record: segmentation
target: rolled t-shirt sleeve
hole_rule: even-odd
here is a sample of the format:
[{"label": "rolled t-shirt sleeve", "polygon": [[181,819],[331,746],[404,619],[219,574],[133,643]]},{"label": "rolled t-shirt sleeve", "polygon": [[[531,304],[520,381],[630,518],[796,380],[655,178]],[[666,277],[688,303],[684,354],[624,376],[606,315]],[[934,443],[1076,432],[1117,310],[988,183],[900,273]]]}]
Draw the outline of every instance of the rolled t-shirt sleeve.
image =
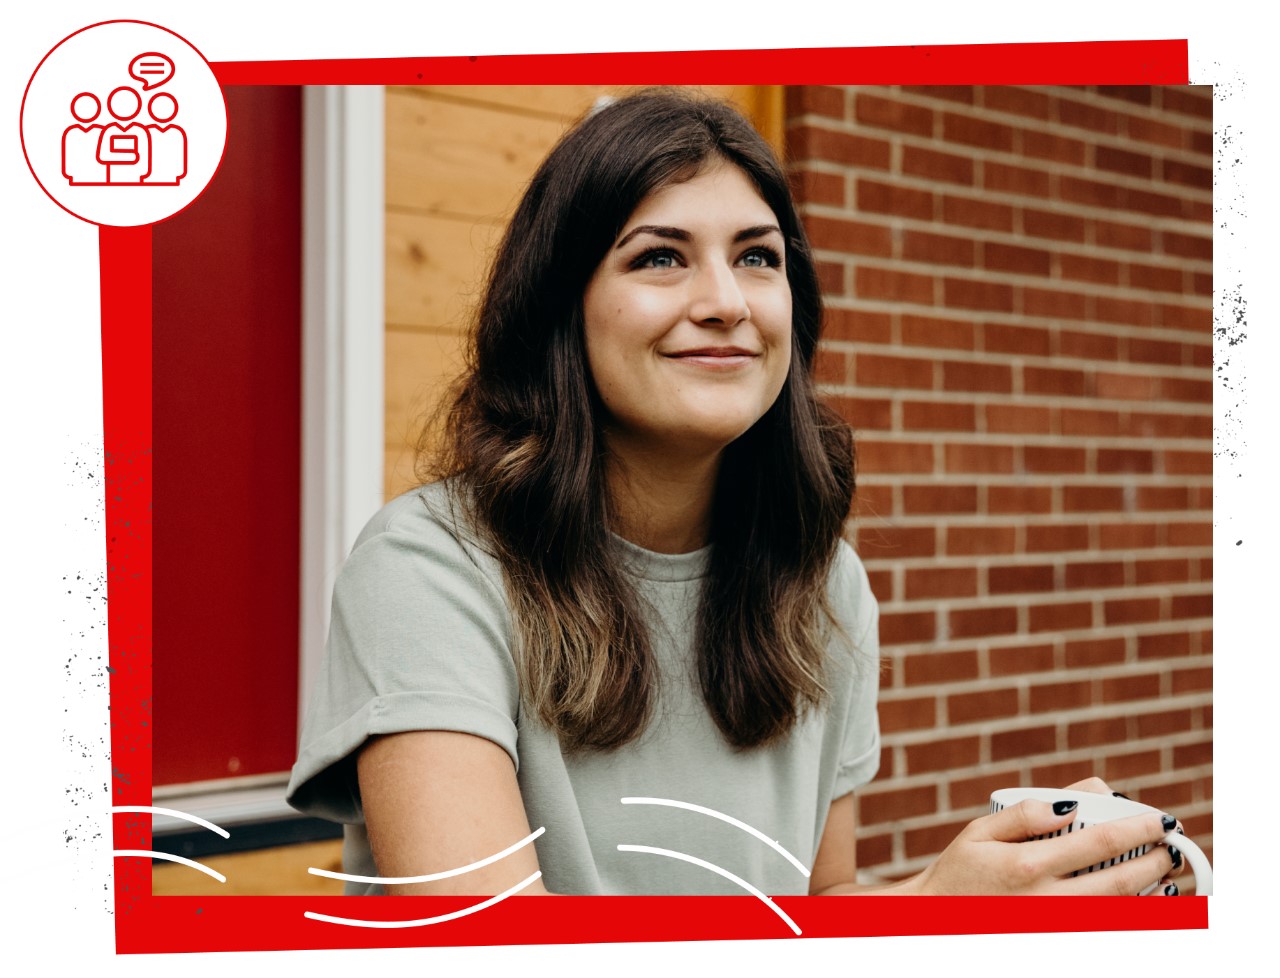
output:
[{"label": "rolled t-shirt sleeve", "polygon": [[516,764],[516,723],[519,706],[518,682],[510,650],[510,626],[499,584],[477,562],[477,555],[416,493],[391,503],[363,532],[335,583],[330,628],[322,670],[305,718],[300,748],[288,789],[289,804],[307,813],[348,823],[362,820],[355,766],[355,754],[370,736],[414,730],[444,730],[481,736],[504,748]]},{"label": "rolled t-shirt sleeve", "polygon": [[845,572],[838,576],[843,583],[835,600],[854,646],[853,667],[853,687],[846,721],[840,762],[832,798],[838,798],[870,782],[878,771],[881,751],[877,706],[880,666],[878,603],[871,590],[867,574],[859,558],[847,545],[841,544],[841,558]]}]

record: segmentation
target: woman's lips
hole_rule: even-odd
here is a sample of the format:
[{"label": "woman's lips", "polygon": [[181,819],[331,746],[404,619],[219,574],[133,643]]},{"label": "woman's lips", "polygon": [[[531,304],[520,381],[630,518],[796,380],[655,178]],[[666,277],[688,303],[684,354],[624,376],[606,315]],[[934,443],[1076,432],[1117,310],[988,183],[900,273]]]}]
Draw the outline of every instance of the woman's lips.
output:
[{"label": "woman's lips", "polygon": [[691,349],[663,355],[667,358],[694,365],[716,369],[730,369],[750,362],[759,355],[751,351],[735,347],[716,347]]}]

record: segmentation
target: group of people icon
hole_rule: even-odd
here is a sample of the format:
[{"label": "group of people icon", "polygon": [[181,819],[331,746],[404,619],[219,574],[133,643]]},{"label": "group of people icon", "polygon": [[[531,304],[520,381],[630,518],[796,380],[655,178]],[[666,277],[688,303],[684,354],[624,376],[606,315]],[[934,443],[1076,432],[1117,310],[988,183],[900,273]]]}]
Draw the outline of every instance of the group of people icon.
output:
[{"label": "group of people icon", "polygon": [[121,86],[110,93],[105,107],[111,121],[99,122],[103,106],[97,96],[89,92],[78,93],[71,101],[71,114],[78,121],[63,132],[62,156],[63,173],[71,185],[115,186],[120,185],[178,185],[187,172],[187,139],[185,131],[173,122],[178,112],[177,99],[166,91],[152,95],[145,105],[150,121],[137,120],[143,109],[142,96],[133,87]]}]

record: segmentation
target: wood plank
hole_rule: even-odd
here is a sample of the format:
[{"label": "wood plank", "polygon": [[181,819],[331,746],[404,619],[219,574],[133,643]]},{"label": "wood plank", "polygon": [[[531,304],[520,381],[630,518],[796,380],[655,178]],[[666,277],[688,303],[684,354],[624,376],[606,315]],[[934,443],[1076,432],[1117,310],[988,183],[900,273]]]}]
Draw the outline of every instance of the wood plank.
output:
[{"label": "wood plank", "polygon": [[502,227],[458,218],[391,212],[386,215],[386,239],[385,304],[387,322],[395,325],[465,332],[482,289],[491,254],[500,241]]},{"label": "wood plank", "polygon": [[392,329],[386,333],[385,366],[385,386],[386,448],[398,450],[409,450],[415,446],[424,423],[432,416],[449,391],[449,386],[461,371],[463,364],[464,338],[457,333]]},{"label": "wood plank", "polygon": [[194,895],[199,896],[294,895],[342,896],[343,882],[307,873],[310,866],[336,871],[342,871],[342,840],[334,839],[203,858],[196,860],[226,876],[225,884],[196,870],[179,864],[155,863],[152,870],[152,893],[156,896]]},{"label": "wood plank", "polygon": [[389,206],[455,214],[488,220],[505,220],[514,209],[524,186],[566,126],[561,121],[478,106],[465,105],[393,91],[386,96],[386,198]]},{"label": "wood plank", "polygon": [[[537,113],[557,118],[563,123],[574,120],[584,112],[607,87],[598,85],[491,85],[487,86],[417,86],[410,90],[423,95],[435,95],[479,105]],[[388,89],[389,93],[397,89]]]}]

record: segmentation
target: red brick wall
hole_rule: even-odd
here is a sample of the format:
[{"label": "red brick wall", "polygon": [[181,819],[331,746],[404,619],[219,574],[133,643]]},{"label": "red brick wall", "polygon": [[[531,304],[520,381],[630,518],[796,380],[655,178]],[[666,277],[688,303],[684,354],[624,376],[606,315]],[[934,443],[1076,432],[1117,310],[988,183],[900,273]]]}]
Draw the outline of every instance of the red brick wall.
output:
[{"label": "red brick wall", "polygon": [[1001,785],[1062,785],[1096,774],[1133,797],[1175,813],[1197,840],[1211,847],[1212,300],[1211,93],[1207,88],[788,88],[788,155],[829,305],[818,380],[858,434],[860,479],[855,536],[881,604],[883,769],[859,797],[859,865],[877,875],[898,876],[923,866]]}]

